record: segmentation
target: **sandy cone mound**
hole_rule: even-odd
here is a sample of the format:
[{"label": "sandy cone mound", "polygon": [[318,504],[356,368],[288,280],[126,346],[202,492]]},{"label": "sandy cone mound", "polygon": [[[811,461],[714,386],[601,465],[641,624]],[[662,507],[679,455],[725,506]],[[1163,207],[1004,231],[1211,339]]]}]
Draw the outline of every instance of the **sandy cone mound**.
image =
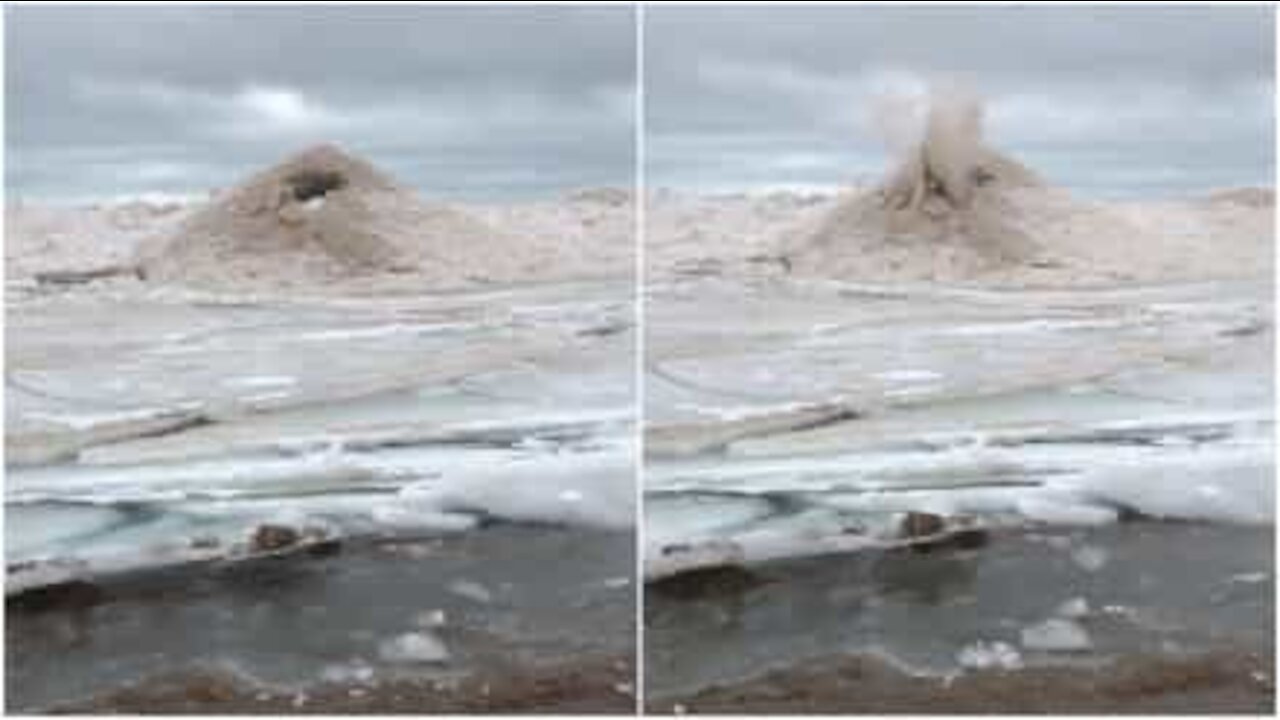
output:
[{"label": "sandy cone mound", "polygon": [[332,145],[309,148],[216,197],[209,205],[193,213],[172,232],[142,244],[136,260],[146,280],[216,287],[309,285],[351,278],[393,274],[415,274],[434,287],[513,279],[531,271],[520,242],[457,210],[428,204],[365,161],[348,155]]},{"label": "sandy cone mound", "polygon": [[1018,195],[1043,188],[1043,183],[1028,168],[984,145],[981,130],[981,109],[976,101],[935,97],[930,104],[925,131],[884,183],[873,190],[846,197],[788,253],[793,268],[840,276],[926,278],[963,277],[1006,265],[1030,262],[1040,250],[1025,229]]}]

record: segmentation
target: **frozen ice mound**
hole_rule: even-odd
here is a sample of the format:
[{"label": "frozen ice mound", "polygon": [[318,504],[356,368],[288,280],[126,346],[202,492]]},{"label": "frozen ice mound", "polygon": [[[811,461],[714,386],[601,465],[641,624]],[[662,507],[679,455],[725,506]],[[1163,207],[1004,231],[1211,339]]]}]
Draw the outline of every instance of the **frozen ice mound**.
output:
[{"label": "frozen ice mound", "polygon": [[305,150],[253,176],[192,213],[171,231],[142,243],[135,260],[146,280],[223,289],[262,287],[310,286],[357,276],[401,274],[420,276],[436,287],[463,287],[484,279],[507,280],[528,275],[534,266],[546,266],[547,243],[511,236],[458,209],[424,202],[413,192],[367,162],[332,145],[319,145]]}]

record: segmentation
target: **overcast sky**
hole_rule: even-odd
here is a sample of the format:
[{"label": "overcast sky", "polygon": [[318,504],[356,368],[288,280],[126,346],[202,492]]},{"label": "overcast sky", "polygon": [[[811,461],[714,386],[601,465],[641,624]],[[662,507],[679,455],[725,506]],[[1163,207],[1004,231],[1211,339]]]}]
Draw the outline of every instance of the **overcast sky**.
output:
[{"label": "overcast sky", "polygon": [[525,7],[143,7],[7,7],[7,182],[11,193],[33,196],[85,197],[154,192],[184,193],[229,183],[314,141],[336,140],[431,195],[471,198],[552,196],[572,187],[629,184],[633,176],[634,10],[626,6],[583,8]]},{"label": "overcast sky", "polygon": [[879,177],[887,159],[882,145],[865,121],[873,98],[884,94],[921,92],[932,77],[962,83],[988,98],[986,136],[994,146],[1013,153],[1055,182],[1092,195],[1165,194],[1231,184],[1270,184],[1273,174],[1274,31],[1271,7],[1205,8],[1115,7],[796,7],[786,4],[774,7],[649,7],[646,11],[646,94],[650,184],[715,189],[776,185],[824,185]]},{"label": "overcast sky", "polygon": [[[189,192],[228,183],[313,141],[336,140],[432,195],[481,199],[555,195],[571,187],[628,183],[632,177],[634,51],[631,7],[355,7],[10,7],[7,12],[7,178],[11,192],[27,195],[77,197],[156,192]],[[1271,181],[1273,160],[1273,11],[1267,7],[1190,8],[994,7],[796,7],[786,4],[773,7],[647,7],[647,123],[650,183],[708,190],[779,185],[825,185],[876,178],[885,169],[885,151],[865,121],[875,96],[920,92],[932,78],[955,78],[987,97],[987,137],[1058,183],[1097,195],[1156,194]]]}]

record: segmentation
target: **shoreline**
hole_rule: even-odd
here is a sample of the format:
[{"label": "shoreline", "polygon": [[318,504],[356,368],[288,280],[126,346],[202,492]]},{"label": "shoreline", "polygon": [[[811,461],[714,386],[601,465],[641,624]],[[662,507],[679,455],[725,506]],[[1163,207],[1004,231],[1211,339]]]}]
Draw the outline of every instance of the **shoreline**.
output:
[{"label": "shoreline", "polygon": [[1036,667],[1013,671],[991,670],[964,673],[950,678],[918,678],[868,656],[843,656],[809,661],[786,669],[768,672],[744,681],[710,687],[694,693],[648,700],[648,713],[823,714],[1007,714],[1036,713],[1083,714],[1274,714],[1274,659],[1264,653],[1235,648],[1175,658],[1150,655],[1132,655],[1095,668]]},{"label": "shoreline", "polygon": [[301,691],[262,686],[232,672],[212,670],[154,676],[86,699],[57,704],[39,712],[51,714],[327,714],[429,714],[500,713],[631,714],[636,706],[633,690],[634,665],[626,654],[569,662],[547,668],[457,680],[405,679],[367,683],[328,683]]}]

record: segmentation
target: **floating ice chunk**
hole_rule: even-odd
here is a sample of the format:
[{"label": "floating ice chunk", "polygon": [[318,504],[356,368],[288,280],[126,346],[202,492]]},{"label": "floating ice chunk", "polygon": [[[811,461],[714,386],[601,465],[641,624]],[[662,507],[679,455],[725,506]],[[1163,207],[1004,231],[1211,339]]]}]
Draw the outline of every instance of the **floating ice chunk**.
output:
[{"label": "floating ice chunk", "polygon": [[1072,560],[1080,567],[1088,572],[1096,572],[1106,565],[1109,560],[1109,554],[1103,549],[1096,546],[1086,545],[1074,550],[1071,555]]},{"label": "floating ice chunk", "polygon": [[1102,607],[1102,612],[1108,614],[1121,616],[1131,614],[1133,610],[1123,605],[1113,604],[1109,604]]},{"label": "floating ice chunk", "polygon": [[731,539],[713,539],[691,544],[651,545],[645,552],[645,578],[652,580],[706,567],[729,566],[742,566],[745,562],[745,554],[741,545]]},{"label": "floating ice chunk", "polygon": [[1060,550],[1066,550],[1071,547],[1072,541],[1070,537],[1062,536],[1050,536],[1045,539],[1046,544],[1055,549]]},{"label": "floating ice chunk", "polygon": [[1055,615],[1059,617],[1071,619],[1078,619],[1086,616],[1090,614],[1090,607],[1087,600],[1082,597],[1077,597],[1065,601],[1058,606],[1055,611]]},{"label": "floating ice chunk", "polygon": [[1021,668],[1023,664],[1021,655],[1018,650],[1008,643],[1001,641],[994,641],[989,643],[984,641],[977,641],[965,647],[958,653],[957,660],[962,667],[975,670],[996,669],[1012,670]]},{"label": "floating ice chunk", "polygon": [[485,587],[477,582],[466,580],[458,580],[449,584],[448,590],[457,595],[482,603],[489,603],[493,601],[492,593]]},{"label": "floating ice chunk", "polygon": [[349,662],[328,665],[323,668],[321,675],[321,680],[336,684],[347,684],[355,682],[366,683],[372,680],[374,676],[374,669],[363,658],[357,658]]},{"label": "floating ice chunk", "polygon": [[1268,577],[1268,573],[1259,571],[1260,572],[1241,573],[1231,576],[1228,581],[1231,583],[1244,584],[1258,584],[1266,581]]},{"label": "floating ice chunk", "polygon": [[407,486],[401,492],[400,500],[408,507],[441,513],[483,514],[518,521],[563,523],[620,529],[633,527],[635,503],[633,464],[631,452],[611,451],[604,452],[565,453],[547,457],[524,458],[461,469],[428,484]]},{"label": "floating ice chunk", "polygon": [[433,634],[423,631],[417,631],[408,633],[386,640],[379,645],[379,655],[384,661],[394,663],[442,663],[448,661],[450,655],[444,643]]},{"label": "floating ice chunk", "polygon": [[424,610],[414,616],[414,624],[419,627],[429,629],[434,629],[444,627],[447,622],[447,616],[444,610],[440,609]]},{"label": "floating ice chunk", "polygon": [[1150,516],[1243,523],[1265,523],[1274,520],[1275,493],[1273,452],[1266,438],[1248,438],[1238,435],[1232,441],[1184,449],[1163,447],[1153,450],[1113,451],[1107,461],[1096,463],[1070,482],[1073,490],[1083,496],[1111,504],[1130,507]]},{"label": "floating ice chunk", "polygon": [[1077,652],[1089,650],[1093,645],[1086,630],[1078,623],[1073,620],[1061,618],[1052,618],[1036,625],[1026,627],[1021,630],[1021,642],[1024,648],[1052,652]]},{"label": "floating ice chunk", "polygon": [[674,542],[661,544],[648,541],[644,556],[644,577],[650,581],[700,569],[716,567],[739,567],[788,558],[842,554],[900,546],[913,541],[887,538],[870,535],[819,511],[792,515],[784,522],[734,533],[732,537],[703,539],[692,542]]}]

